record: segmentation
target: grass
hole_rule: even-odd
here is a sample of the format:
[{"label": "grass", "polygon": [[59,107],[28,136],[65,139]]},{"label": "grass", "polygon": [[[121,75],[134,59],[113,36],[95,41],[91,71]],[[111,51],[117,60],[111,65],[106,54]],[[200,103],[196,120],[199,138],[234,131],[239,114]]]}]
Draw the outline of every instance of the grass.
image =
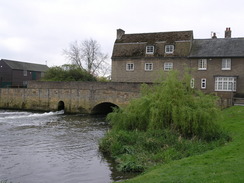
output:
[{"label": "grass", "polygon": [[125,172],[142,172],[153,166],[164,163],[203,153],[209,150],[213,149],[226,143],[226,136],[224,136],[218,140],[208,142],[194,138],[192,139],[186,139],[181,137],[180,134],[168,129],[160,130],[142,131],[111,131],[104,137],[100,143],[100,150],[105,153],[109,154],[117,163],[117,170]]},{"label": "grass", "polygon": [[172,161],[168,163],[152,168],[142,175],[129,180],[123,182],[130,183],[197,183],[212,183],[216,182],[227,183],[239,183],[244,182],[244,106],[235,106],[230,108],[229,108],[222,111],[224,117],[222,118],[221,125],[225,128],[230,132],[230,136],[232,137],[232,141],[222,146],[206,152],[200,155],[193,156],[179,160]]}]

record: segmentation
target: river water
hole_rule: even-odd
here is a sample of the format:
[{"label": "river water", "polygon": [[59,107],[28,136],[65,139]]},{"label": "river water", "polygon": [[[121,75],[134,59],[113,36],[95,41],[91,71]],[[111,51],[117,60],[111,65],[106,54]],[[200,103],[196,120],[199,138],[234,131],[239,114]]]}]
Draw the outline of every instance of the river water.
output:
[{"label": "river water", "polygon": [[64,115],[62,111],[56,112],[40,113],[0,110],[0,182],[4,180],[14,183],[107,183],[129,178],[131,175],[126,175],[116,172],[113,164],[102,156],[98,149],[98,142],[104,135],[109,128],[103,117],[78,115]]}]

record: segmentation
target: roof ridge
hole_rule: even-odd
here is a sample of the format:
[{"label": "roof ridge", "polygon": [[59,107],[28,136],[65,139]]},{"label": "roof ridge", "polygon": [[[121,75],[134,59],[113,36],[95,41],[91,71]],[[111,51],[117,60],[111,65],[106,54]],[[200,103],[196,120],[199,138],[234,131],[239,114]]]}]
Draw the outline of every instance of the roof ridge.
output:
[{"label": "roof ridge", "polygon": [[20,63],[27,64],[42,65],[47,65],[45,64],[41,64],[37,63],[25,62],[27,61],[23,62],[25,61],[19,61],[6,59],[0,59],[3,61],[14,62],[18,63],[16,62]]},{"label": "roof ridge", "polygon": [[184,31],[173,31],[159,32],[150,32],[144,33],[146,32],[142,33],[127,33],[123,35],[135,35],[150,34],[158,34],[173,33],[188,32],[193,32],[193,30],[186,30]]}]

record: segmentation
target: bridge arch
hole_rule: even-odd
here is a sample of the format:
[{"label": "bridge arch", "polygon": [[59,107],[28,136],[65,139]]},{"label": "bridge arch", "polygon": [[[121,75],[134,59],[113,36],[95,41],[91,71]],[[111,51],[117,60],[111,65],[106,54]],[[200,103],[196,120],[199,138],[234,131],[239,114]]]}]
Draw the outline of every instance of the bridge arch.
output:
[{"label": "bridge arch", "polygon": [[65,109],[65,105],[63,101],[59,101],[58,104],[58,111],[63,110]]},{"label": "bridge arch", "polygon": [[100,103],[93,107],[92,111],[91,109],[91,114],[103,114],[105,115],[112,112],[114,107],[117,108],[118,108],[120,107],[115,104],[108,102],[102,102],[104,103]]}]

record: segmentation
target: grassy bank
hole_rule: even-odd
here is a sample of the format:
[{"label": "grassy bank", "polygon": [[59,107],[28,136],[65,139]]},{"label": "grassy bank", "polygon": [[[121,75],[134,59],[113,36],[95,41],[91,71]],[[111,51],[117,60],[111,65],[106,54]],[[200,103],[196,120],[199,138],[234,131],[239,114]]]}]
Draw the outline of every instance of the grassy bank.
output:
[{"label": "grassy bank", "polygon": [[235,106],[222,111],[224,117],[221,120],[221,125],[226,128],[230,133],[231,138],[232,136],[232,141],[225,144],[225,145],[206,152],[204,154],[198,155],[193,156],[179,160],[169,162],[169,163],[158,166],[148,171],[142,175],[130,180],[124,181],[127,183],[194,183],[209,183],[213,182],[230,183],[237,183],[244,182],[244,106]]}]

